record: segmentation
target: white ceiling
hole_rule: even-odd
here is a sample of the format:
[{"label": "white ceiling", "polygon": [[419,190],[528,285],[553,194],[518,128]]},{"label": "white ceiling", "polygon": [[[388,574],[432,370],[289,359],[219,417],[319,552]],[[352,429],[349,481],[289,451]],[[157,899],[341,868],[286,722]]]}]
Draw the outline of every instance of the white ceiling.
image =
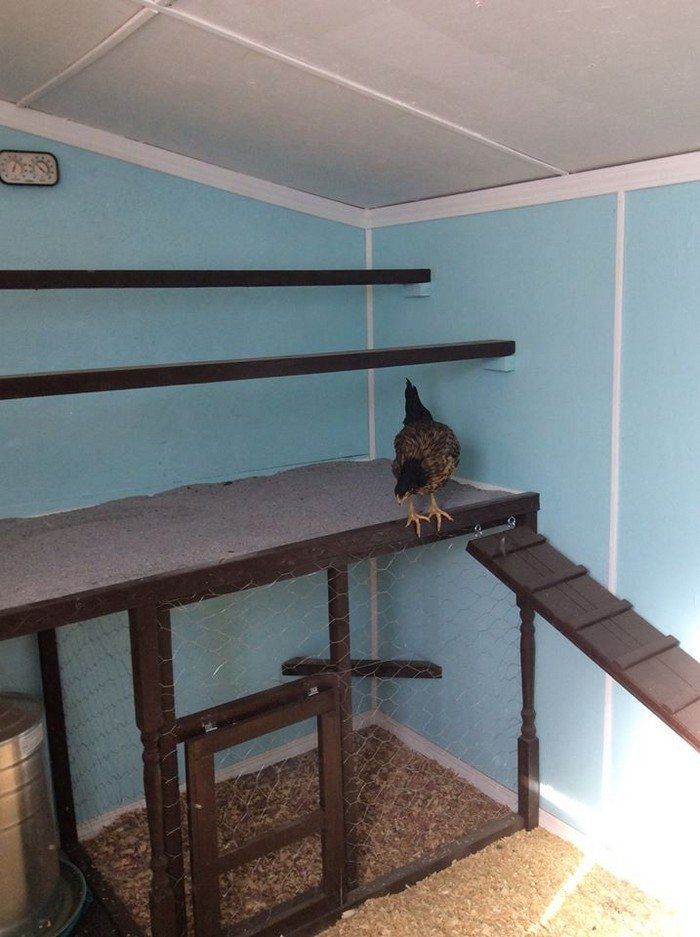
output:
[{"label": "white ceiling", "polygon": [[163,13],[143,12],[149,0],[0,0],[0,97],[224,167],[350,204],[371,207],[467,191],[700,149],[700,4],[691,0],[314,0],[175,0]]}]

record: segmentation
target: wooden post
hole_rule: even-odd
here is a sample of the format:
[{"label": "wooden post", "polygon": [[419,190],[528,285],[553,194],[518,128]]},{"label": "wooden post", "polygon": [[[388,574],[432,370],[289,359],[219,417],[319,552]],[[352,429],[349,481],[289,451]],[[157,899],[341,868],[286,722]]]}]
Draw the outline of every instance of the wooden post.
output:
[{"label": "wooden post", "polygon": [[[540,782],[539,753],[539,741],[536,731],[535,690],[536,650],[534,620],[535,614],[532,606],[523,596],[518,596],[516,600],[520,613],[520,651],[522,690],[521,733],[518,742],[518,811],[528,830],[536,828],[539,824]],[[516,517],[517,524],[528,525],[534,532],[538,531],[538,513],[534,511]]]},{"label": "wooden post", "polygon": [[161,764],[165,837],[165,848],[168,865],[168,872],[175,895],[177,908],[178,935],[185,935],[187,930],[186,903],[184,884],[184,866],[182,836],[182,814],[180,800],[176,726],[176,716],[171,623],[169,609],[159,608],[158,613],[158,646],[160,666],[160,684],[162,715],[162,725],[159,743]]},{"label": "wooden post", "polygon": [[349,604],[349,587],[347,566],[328,568],[328,596],[329,614],[330,662],[338,676],[338,687],[341,730],[342,771],[344,801],[345,869],[344,892],[357,886],[356,836],[358,808],[358,797],[355,773],[355,741],[354,736],[351,679],[352,669],[350,639]]},{"label": "wooden post", "polygon": [[164,711],[161,687],[161,646],[158,612],[154,603],[130,609],[129,616],[136,724],[140,730],[143,749],[144,790],[151,850],[151,884],[150,899],[151,929],[153,937],[176,937],[180,932],[178,917],[178,901],[169,872],[167,824],[170,815],[163,793],[169,788],[164,783],[165,772],[161,752],[161,740],[167,725]]},{"label": "wooden post", "polygon": [[340,727],[336,711],[331,711],[323,714],[317,718],[319,755],[319,786],[323,816],[322,848],[323,866],[323,890],[326,896],[337,902],[338,908],[342,907],[345,855],[344,823],[343,818],[342,753]]},{"label": "wooden post", "polygon": [[520,610],[521,630],[520,649],[522,688],[522,721],[521,732],[518,742],[518,809],[527,829],[531,830],[538,826],[539,819],[539,742],[536,731],[534,700],[535,688],[535,647],[534,610],[531,604],[521,597],[517,598],[517,603]]},{"label": "wooden post", "polygon": [[61,846],[66,852],[70,852],[78,844],[78,840],[65,718],[58,647],[55,628],[38,632],[37,636],[50,761],[53,791]]},{"label": "wooden post", "polygon": [[217,811],[213,757],[212,752],[201,755],[199,747],[187,744],[186,749],[186,762],[191,873],[192,877],[192,896],[195,937],[218,937],[221,933],[221,908],[217,822]]}]

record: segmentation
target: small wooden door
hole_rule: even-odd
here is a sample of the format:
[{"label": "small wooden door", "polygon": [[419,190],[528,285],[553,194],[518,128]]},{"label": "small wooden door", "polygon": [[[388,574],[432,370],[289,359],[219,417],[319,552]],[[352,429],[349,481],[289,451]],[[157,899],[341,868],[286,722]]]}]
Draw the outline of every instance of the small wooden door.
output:
[{"label": "small wooden door", "polygon": [[[228,937],[238,935],[272,937],[341,909],[344,854],[341,728],[337,675],[327,674],[310,681],[306,678],[286,687],[297,687],[299,693],[281,703],[275,690],[257,695],[255,712],[232,724],[223,723],[186,741],[185,746],[194,928],[196,937],[218,937],[222,934],[220,875],[308,836],[320,834],[322,847],[322,875],[320,887],[293,900],[226,929]],[[215,787],[215,753],[316,716],[318,741],[320,808],[223,853],[219,852]]]}]

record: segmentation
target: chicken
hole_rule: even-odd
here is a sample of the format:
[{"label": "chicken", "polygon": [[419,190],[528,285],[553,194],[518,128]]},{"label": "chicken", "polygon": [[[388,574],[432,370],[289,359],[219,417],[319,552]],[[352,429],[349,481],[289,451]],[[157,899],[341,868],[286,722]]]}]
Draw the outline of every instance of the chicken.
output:
[{"label": "chicken", "polygon": [[[436,422],[421,402],[416,387],[407,379],[405,393],[405,413],[404,426],[394,439],[396,457],[392,465],[392,471],[397,481],[394,491],[398,503],[408,500],[408,516],[406,527],[414,523],[417,536],[421,536],[421,521],[435,519],[438,532],[443,518],[452,522],[452,517],[437,505],[434,492],[444,485],[457,468],[460,456],[460,445],[452,429],[445,424]],[[413,504],[413,495],[430,495],[430,501],[427,515],[416,513]]]}]

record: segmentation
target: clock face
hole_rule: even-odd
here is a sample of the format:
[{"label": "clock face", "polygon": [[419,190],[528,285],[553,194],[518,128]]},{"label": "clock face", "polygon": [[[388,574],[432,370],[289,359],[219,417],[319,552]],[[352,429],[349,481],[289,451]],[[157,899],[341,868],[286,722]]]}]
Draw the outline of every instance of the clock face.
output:
[{"label": "clock face", "polygon": [[57,159],[51,154],[43,152],[1,150],[0,155],[0,182],[12,185],[36,185],[51,186],[57,184],[59,176]]}]

